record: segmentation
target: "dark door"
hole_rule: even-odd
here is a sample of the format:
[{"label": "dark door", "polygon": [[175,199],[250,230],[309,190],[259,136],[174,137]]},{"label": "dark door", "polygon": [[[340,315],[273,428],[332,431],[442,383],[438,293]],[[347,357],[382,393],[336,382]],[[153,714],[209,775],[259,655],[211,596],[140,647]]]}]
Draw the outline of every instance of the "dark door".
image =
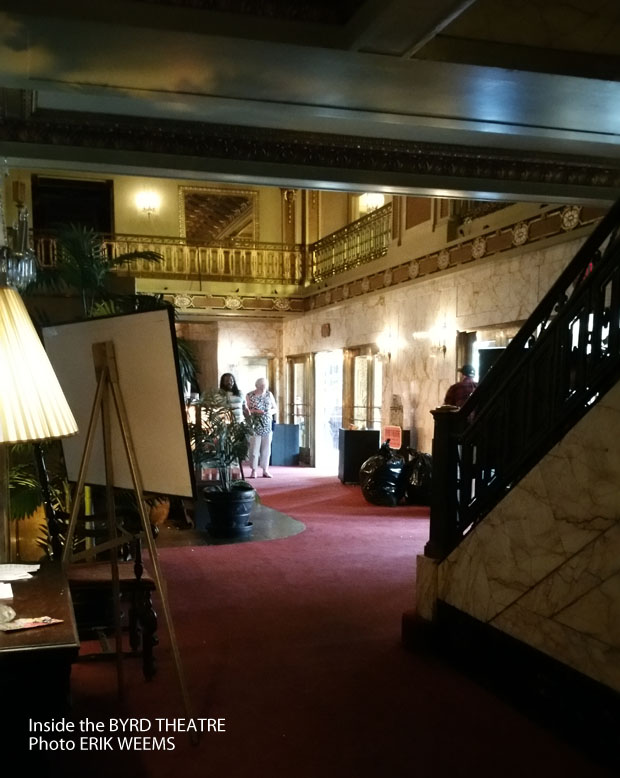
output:
[{"label": "dark door", "polygon": [[113,189],[111,180],[100,181],[54,178],[32,175],[32,218],[33,230],[39,234],[52,232],[62,225],[74,224],[83,226],[105,235],[114,233],[113,214]]},{"label": "dark door", "polygon": [[491,348],[478,349],[479,363],[479,370],[478,381],[482,380],[487,373],[503,352],[506,349],[502,347],[491,347]]}]

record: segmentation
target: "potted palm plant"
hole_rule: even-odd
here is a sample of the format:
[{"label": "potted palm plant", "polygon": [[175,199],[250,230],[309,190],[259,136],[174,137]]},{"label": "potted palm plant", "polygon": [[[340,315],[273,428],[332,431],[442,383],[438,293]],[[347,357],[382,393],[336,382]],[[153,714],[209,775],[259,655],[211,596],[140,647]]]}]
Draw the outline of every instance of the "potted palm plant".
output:
[{"label": "potted palm plant", "polygon": [[219,480],[203,488],[202,492],[209,518],[207,528],[212,537],[229,538],[250,534],[252,527],[249,515],[256,500],[256,492],[246,480],[233,478],[233,466],[239,466],[248,455],[249,439],[253,430],[250,421],[237,421],[230,408],[225,407],[223,395],[217,390],[207,390],[192,405],[195,411],[195,420],[190,423],[190,441],[196,469],[209,468],[217,470]]},{"label": "potted palm plant", "polygon": [[102,236],[94,230],[78,224],[70,224],[59,227],[54,236],[56,249],[55,261],[52,267],[39,268],[36,279],[25,290],[25,294],[76,293],[80,295],[81,315],[85,318],[116,313],[126,313],[162,304],[160,300],[149,295],[113,291],[116,270],[139,260],[159,263],[162,259],[162,254],[150,250],[129,252],[115,256],[111,256]]}]

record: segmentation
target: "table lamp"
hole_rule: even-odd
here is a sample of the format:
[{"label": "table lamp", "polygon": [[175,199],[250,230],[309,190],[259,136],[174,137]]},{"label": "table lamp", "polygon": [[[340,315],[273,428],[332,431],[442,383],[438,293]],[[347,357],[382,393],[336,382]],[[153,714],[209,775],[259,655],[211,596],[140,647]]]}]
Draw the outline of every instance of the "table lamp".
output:
[{"label": "table lamp", "polygon": [[8,504],[8,444],[17,442],[38,441],[68,436],[77,433],[77,425],[41,341],[18,291],[6,284],[6,275],[0,261],[0,562],[10,562],[10,528]]}]

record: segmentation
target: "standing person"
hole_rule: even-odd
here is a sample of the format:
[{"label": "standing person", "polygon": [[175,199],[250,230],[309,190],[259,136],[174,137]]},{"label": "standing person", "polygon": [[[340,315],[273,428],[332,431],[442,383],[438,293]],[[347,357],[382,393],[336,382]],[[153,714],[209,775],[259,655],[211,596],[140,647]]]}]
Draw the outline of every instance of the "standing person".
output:
[{"label": "standing person", "polygon": [[219,390],[223,398],[223,406],[231,410],[235,421],[241,422],[250,415],[244,398],[241,391],[237,385],[234,375],[230,373],[223,373],[220,379]]},{"label": "standing person", "polygon": [[247,394],[246,399],[249,412],[253,418],[254,428],[254,433],[250,439],[249,453],[251,468],[250,478],[255,478],[258,465],[263,469],[263,477],[270,478],[272,477],[268,469],[271,452],[272,429],[277,409],[275,399],[269,388],[268,381],[264,378],[259,378],[255,383],[255,390]]},{"label": "standing person", "polygon": [[458,407],[462,407],[478,385],[473,379],[475,372],[474,367],[470,364],[465,364],[457,371],[463,376],[460,381],[450,386],[445,394],[444,405],[450,405]]}]

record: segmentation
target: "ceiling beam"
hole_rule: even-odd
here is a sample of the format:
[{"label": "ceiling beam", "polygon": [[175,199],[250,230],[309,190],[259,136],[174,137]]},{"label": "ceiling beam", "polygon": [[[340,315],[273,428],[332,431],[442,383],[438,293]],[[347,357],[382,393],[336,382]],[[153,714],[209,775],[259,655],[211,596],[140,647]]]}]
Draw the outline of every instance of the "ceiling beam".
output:
[{"label": "ceiling beam", "polygon": [[358,13],[347,26],[344,35],[349,37],[348,48],[356,51],[403,57],[410,56],[475,2],[477,0],[435,0],[431,3],[421,0],[372,0],[363,5]]}]

